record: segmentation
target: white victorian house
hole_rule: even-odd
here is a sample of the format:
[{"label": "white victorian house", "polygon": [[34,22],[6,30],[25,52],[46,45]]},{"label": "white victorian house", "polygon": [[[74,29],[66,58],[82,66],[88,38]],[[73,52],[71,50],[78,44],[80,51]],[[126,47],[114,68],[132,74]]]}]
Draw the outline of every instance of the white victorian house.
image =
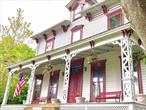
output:
[{"label": "white victorian house", "polygon": [[[143,43],[132,28],[131,23],[127,20],[123,11],[119,0],[100,0],[100,2],[97,0],[71,0],[66,6],[70,12],[70,20],[64,20],[45,30],[32,37],[37,42],[37,56],[17,64],[12,65],[8,67],[9,73],[7,84],[2,105],[2,110],[50,110],[49,107],[57,106],[54,110],[127,110],[146,110],[146,100],[144,99],[146,94],[146,65],[143,60],[135,62],[132,57],[134,53],[143,52]],[[16,73],[30,74],[29,85],[27,96],[26,104],[20,105],[8,105],[7,102],[12,75]],[[52,99],[57,99],[61,101],[58,105],[50,104]],[[77,99],[82,99],[82,102],[78,102]]]}]

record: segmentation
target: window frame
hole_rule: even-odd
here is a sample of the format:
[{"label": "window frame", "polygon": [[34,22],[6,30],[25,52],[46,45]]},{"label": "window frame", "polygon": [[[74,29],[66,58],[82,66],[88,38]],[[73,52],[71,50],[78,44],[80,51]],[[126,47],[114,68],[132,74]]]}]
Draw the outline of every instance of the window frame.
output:
[{"label": "window frame", "polygon": [[81,15],[77,17],[76,18],[77,13],[78,15],[80,11],[76,13],[76,10],[80,7],[81,12],[82,11],[84,7],[84,5],[80,6],[79,2],[74,9],[73,12],[73,21],[75,21],[81,18],[82,16]]},{"label": "window frame", "polygon": [[[71,43],[77,42],[78,41],[82,39],[83,35],[83,29],[84,25],[78,25],[74,27],[71,29]],[[73,41],[74,36],[75,38],[74,33],[78,31],[79,31],[80,31],[80,39],[76,41]]]},{"label": "window frame", "polygon": [[143,84],[142,79],[141,66],[140,61],[137,65],[136,69],[137,68],[136,72],[137,71],[138,84],[139,94],[142,94],[143,92]]},{"label": "window frame", "polygon": [[[122,9],[118,9],[114,11],[113,11],[108,14],[107,15],[107,26],[108,30],[118,27],[124,24],[124,17],[122,13]],[[110,18],[117,16],[118,15],[120,15],[120,24],[116,25],[118,26],[110,27]]]},{"label": "window frame", "polygon": [[[102,64],[103,68],[103,92],[102,93],[106,92],[106,59],[102,59],[104,60],[95,61],[97,62],[92,62],[90,66],[91,68],[96,65],[101,64]],[[90,102],[94,102],[92,94],[93,89],[92,91],[92,81],[93,83],[92,79],[93,77],[92,68],[90,71]],[[104,102],[106,100],[103,99],[102,101]]]},{"label": "window frame", "polygon": [[[45,42],[46,43],[45,46],[45,52],[53,50],[54,48],[55,36],[52,35],[46,39]],[[50,50],[47,50],[47,45],[48,43],[52,43],[51,48]]]},{"label": "window frame", "polygon": [[[58,90],[59,84],[60,72],[60,70],[55,70],[54,72],[53,70],[53,75],[58,75],[58,79],[57,84],[56,91],[55,94],[57,99]],[[51,78],[50,80],[51,77],[51,73],[49,77],[50,77],[49,80],[48,84],[49,82],[48,86],[49,84],[48,89],[47,97],[50,98],[50,84]],[[50,102],[50,99],[49,100]]]},{"label": "window frame", "polygon": [[[33,101],[37,100],[37,98],[41,97],[42,88],[43,82],[43,75],[39,74],[40,75],[35,75],[35,82],[33,92],[33,97],[32,104],[33,102]],[[38,97],[36,97],[36,92],[35,91],[36,87],[36,83],[37,79],[40,79],[41,80],[40,89],[40,96]]]}]

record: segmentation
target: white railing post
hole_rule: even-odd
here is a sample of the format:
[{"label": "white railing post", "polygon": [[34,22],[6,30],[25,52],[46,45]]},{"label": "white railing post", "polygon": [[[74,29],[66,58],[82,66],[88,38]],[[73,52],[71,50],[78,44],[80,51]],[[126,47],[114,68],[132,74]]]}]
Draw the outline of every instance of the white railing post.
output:
[{"label": "white railing post", "polygon": [[13,72],[11,71],[9,71],[8,79],[7,82],[5,91],[3,99],[2,105],[6,105],[7,103],[8,98],[9,94],[9,92],[11,81]]},{"label": "white railing post", "polygon": [[115,41],[114,44],[119,44],[121,47],[121,55],[122,71],[122,75],[123,91],[123,102],[132,102],[134,101],[135,91],[134,87],[133,72],[133,64],[132,51],[132,47],[133,43],[130,38],[131,34],[132,34],[132,30],[123,30],[123,34],[124,38],[118,41]]},{"label": "white railing post", "polygon": [[30,78],[28,82],[29,82],[29,85],[27,95],[26,104],[31,104],[33,96],[33,91],[35,80],[35,72],[38,65],[34,65],[36,64],[32,65],[31,70],[32,70],[31,73]]},{"label": "white railing post", "polygon": [[73,53],[71,54],[69,53],[67,54],[62,58],[66,61],[65,68],[64,80],[63,85],[63,90],[62,99],[62,103],[67,103],[68,92],[69,84],[70,71],[71,59],[78,53]]}]

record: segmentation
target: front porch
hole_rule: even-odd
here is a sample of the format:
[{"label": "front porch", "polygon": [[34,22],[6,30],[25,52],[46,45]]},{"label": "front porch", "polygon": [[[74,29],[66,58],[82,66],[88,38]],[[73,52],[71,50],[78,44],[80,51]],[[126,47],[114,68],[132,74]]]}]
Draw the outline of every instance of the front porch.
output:
[{"label": "front porch", "polygon": [[104,103],[89,103],[85,102],[87,103],[80,103],[76,104],[78,103],[66,104],[41,104],[25,105],[6,105],[1,107],[2,109],[3,110],[146,110],[146,105],[140,104],[135,102],[129,103],[123,103],[125,102],[120,103],[116,103],[110,102],[106,103],[102,102]]},{"label": "front porch", "polygon": [[[143,109],[146,105],[146,104],[139,104],[135,103],[135,93],[137,94],[141,93],[146,95],[146,90],[144,90],[145,84],[144,80],[146,77],[144,73],[145,71],[141,72],[144,77],[138,79],[136,84],[137,89],[135,89],[135,85],[133,74],[134,70],[133,70],[132,47],[140,49],[140,47],[136,45],[133,46],[133,41],[130,37],[131,34],[128,34],[129,30],[123,30],[122,32],[126,34],[121,33],[121,30],[118,30],[118,32],[113,34],[114,29],[107,32],[103,33],[93,36],[89,38],[62,48],[57,50],[51,51],[35,58],[29,60],[9,67],[10,73],[8,79],[6,90],[3,101],[2,110],[10,110],[5,108],[9,107],[12,109],[11,105],[6,105],[7,103],[10,84],[13,73],[30,73],[29,86],[27,97],[26,104],[22,105],[22,110],[26,107],[31,108],[30,106],[34,106],[34,110],[41,110],[44,104],[48,106],[47,103],[50,103],[51,98],[55,98],[60,99],[61,103],[59,106],[61,110],[73,110],[78,109],[93,110],[97,107],[97,110],[136,110],[135,108],[141,107]],[[120,101],[116,102],[114,98],[110,99],[105,98],[100,100],[100,104],[97,100],[97,97],[108,92],[116,93],[121,92]],[[86,99],[84,103],[80,104],[75,104],[75,97],[85,97]],[[90,58],[93,54],[95,55],[94,59]],[[43,102],[41,100],[44,98]],[[37,107],[41,105],[42,107]]]}]

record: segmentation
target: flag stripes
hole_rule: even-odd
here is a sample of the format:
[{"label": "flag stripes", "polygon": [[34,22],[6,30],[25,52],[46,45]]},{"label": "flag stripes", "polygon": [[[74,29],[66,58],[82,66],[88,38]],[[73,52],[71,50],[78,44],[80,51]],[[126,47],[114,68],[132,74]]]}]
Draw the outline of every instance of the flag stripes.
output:
[{"label": "flag stripes", "polygon": [[16,87],[14,93],[13,97],[15,97],[19,95],[23,86],[25,85],[26,81],[23,75],[18,82]]}]

